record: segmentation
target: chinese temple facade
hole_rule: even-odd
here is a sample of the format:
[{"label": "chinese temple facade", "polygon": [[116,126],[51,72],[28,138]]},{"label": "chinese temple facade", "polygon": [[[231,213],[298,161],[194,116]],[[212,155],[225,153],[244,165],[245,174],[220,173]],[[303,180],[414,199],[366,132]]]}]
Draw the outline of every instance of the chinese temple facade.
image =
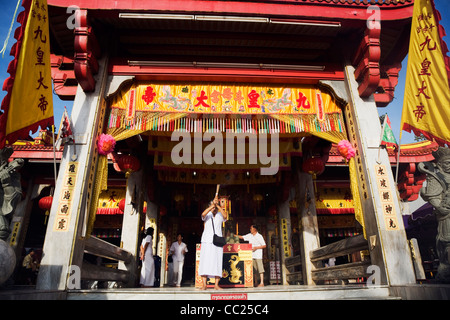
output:
[{"label": "chinese temple facade", "polygon": [[[166,265],[168,248],[180,231],[191,252],[186,257],[185,278],[196,282],[196,247],[202,233],[200,216],[220,184],[220,195],[228,199],[226,209],[230,217],[223,227],[228,236],[230,252],[236,251],[234,234],[247,234],[251,224],[258,224],[267,244],[265,253],[266,283],[316,285],[335,281],[356,282],[375,274],[377,284],[396,286],[416,283],[417,277],[403,220],[403,201],[414,201],[425,178],[415,172],[414,163],[432,159],[431,151],[422,154],[402,150],[398,190],[391,165],[396,163],[395,152],[380,147],[381,127],[378,112],[392,101],[402,61],[407,54],[413,4],[412,0],[371,1],[343,0],[216,1],[212,0],[180,1],[78,1],[48,0],[54,91],[63,100],[74,101],[71,114],[73,141],[59,151],[60,163],[49,214],[37,284],[37,289],[64,290],[71,288],[74,273],[81,272],[81,281],[116,281],[127,287],[137,287],[139,265],[138,250],[142,231],[151,225],[155,230],[154,253],[161,258],[160,287],[167,283]],[[103,133],[115,139],[114,151],[103,155],[100,142]],[[338,145],[345,139],[356,154],[348,156]],[[324,263],[335,256],[340,263],[326,269]],[[102,266],[92,262],[92,256],[104,258]]]}]

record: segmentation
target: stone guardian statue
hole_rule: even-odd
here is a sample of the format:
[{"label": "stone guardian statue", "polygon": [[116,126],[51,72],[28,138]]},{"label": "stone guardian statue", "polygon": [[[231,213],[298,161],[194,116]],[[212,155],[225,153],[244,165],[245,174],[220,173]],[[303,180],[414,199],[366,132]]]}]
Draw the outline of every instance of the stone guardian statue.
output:
[{"label": "stone guardian statue", "polygon": [[438,227],[436,241],[436,249],[440,263],[438,269],[438,273],[436,276],[436,280],[441,283],[450,283],[450,148],[439,147],[438,150],[432,153],[435,158],[435,163],[427,162],[419,163],[418,168],[422,173],[426,173],[427,177],[426,182],[426,186],[421,188],[420,193],[422,198],[433,206],[436,217],[438,223]]},{"label": "stone guardian statue", "polygon": [[8,280],[14,270],[16,258],[14,251],[6,242],[11,232],[10,225],[15,210],[22,197],[22,191],[20,181],[20,175],[18,171],[24,164],[24,159],[16,159],[11,162],[7,162],[13,152],[12,147],[6,147],[0,150],[0,225],[0,286],[6,281]]},{"label": "stone guardian statue", "polygon": [[20,181],[20,175],[18,171],[24,164],[24,159],[16,159],[9,163],[8,162],[9,157],[12,155],[13,151],[12,147],[6,147],[0,150],[0,181],[1,185],[0,192],[0,239],[6,241],[10,234],[10,225],[13,214],[17,204],[21,201],[22,191]]}]

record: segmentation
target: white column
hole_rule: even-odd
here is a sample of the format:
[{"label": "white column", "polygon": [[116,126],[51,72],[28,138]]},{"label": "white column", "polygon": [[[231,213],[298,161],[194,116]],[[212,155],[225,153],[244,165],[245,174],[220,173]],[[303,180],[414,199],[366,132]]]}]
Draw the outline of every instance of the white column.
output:
[{"label": "white column", "polygon": [[[388,284],[393,285],[415,283],[415,276],[409,248],[403,223],[399,198],[388,156],[386,151],[382,149],[380,161],[378,162],[378,150],[380,142],[381,127],[378,112],[373,96],[367,99],[362,99],[358,93],[358,84],[355,79],[353,66],[348,65],[345,69],[345,81],[349,105],[347,120],[351,117],[353,121],[353,129],[349,126],[350,139],[357,141],[360,158],[357,164],[357,170],[367,238],[369,242],[372,264],[378,266],[381,272],[381,284]],[[383,175],[378,174],[379,165],[385,168]],[[386,203],[393,209],[387,215]],[[380,178],[385,180],[383,186]]]},{"label": "white column", "polygon": [[[71,114],[76,145],[66,145],[64,149],[54,195],[54,199],[49,218],[43,250],[43,256],[37,281],[37,290],[65,290],[70,266],[75,265],[81,268],[83,253],[83,244],[82,237],[87,221],[86,213],[89,206],[90,196],[93,184],[98,156],[96,149],[97,134],[101,131],[106,107],[104,98],[107,79],[107,58],[103,58],[99,63],[99,73],[95,76],[97,83],[95,91],[90,93],[84,92],[79,85]],[[58,214],[60,207],[61,198],[66,187],[64,179],[71,161],[75,162],[77,166],[76,174],[73,178],[74,183],[71,193],[72,199],[63,231],[57,229]]]},{"label": "white column", "polygon": [[[139,171],[130,174],[127,180],[126,197],[125,202],[121,238],[121,248],[131,253],[135,257],[130,263],[126,265],[121,261],[119,261],[119,269],[130,271],[130,278],[127,286],[134,286],[137,275],[136,271],[137,267],[136,263],[139,256],[139,249],[140,243],[138,243],[139,237],[140,212],[142,212],[143,202],[143,196],[142,192],[143,188],[143,171],[142,167]],[[152,242],[156,242],[154,238]]]},{"label": "white column", "polygon": [[[320,247],[320,242],[317,215],[315,205],[315,200],[314,185],[312,177],[310,174],[298,170],[297,175],[299,191],[298,194],[298,205],[300,209],[300,216],[299,214],[301,228],[300,229],[300,242],[302,261],[303,281],[305,285],[313,285],[315,284],[312,278],[312,270],[316,269],[310,258],[310,253],[311,251]],[[306,199],[308,194],[310,199]]]}]

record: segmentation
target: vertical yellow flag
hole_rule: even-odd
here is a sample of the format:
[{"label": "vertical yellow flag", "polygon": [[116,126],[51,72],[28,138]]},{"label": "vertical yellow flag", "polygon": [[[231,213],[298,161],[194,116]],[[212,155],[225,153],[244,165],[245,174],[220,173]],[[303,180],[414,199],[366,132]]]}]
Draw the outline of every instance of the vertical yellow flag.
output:
[{"label": "vertical yellow flag", "polygon": [[409,52],[401,126],[401,130],[412,131],[418,136],[421,132],[428,140],[434,140],[441,145],[450,144],[450,91],[447,72],[438,29],[438,20],[435,15],[434,4],[431,0],[415,0],[410,40]]},{"label": "vertical yellow flag", "polygon": [[49,17],[48,13],[47,0],[32,0],[18,59],[9,107],[7,112],[6,133],[6,139],[8,143],[12,143],[21,137],[26,137],[31,129],[34,133],[39,126],[44,127],[53,124],[53,105],[50,54]]}]

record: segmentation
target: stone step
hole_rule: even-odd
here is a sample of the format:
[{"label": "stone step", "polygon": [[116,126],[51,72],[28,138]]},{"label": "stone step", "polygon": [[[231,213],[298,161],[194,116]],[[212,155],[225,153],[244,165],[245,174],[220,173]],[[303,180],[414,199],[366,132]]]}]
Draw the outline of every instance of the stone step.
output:
[{"label": "stone step", "polygon": [[396,299],[398,298],[389,296],[389,288],[385,286],[370,287],[354,286],[293,286],[268,286],[260,288],[225,289],[221,291],[216,291],[212,289],[205,291],[199,290],[192,287],[170,288],[134,288],[112,289],[76,290],[69,290],[67,294],[67,300],[211,300],[215,298],[223,299],[232,297],[237,298],[245,298],[245,300],[329,300],[352,299]]}]

